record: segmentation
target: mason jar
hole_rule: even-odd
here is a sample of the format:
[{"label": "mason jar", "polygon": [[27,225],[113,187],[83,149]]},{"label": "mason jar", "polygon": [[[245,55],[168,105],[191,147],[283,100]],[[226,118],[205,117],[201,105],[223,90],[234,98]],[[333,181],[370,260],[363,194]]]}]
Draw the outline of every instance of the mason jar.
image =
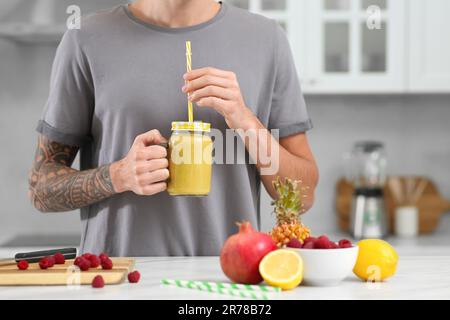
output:
[{"label": "mason jar", "polygon": [[169,140],[169,150],[168,155],[170,176],[168,182],[167,192],[173,196],[204,196],[208,195],[211,189],[212,163],[212,151],[213,143],[210,134],[210,123],[197,122],[172,122],[172,134]]}]

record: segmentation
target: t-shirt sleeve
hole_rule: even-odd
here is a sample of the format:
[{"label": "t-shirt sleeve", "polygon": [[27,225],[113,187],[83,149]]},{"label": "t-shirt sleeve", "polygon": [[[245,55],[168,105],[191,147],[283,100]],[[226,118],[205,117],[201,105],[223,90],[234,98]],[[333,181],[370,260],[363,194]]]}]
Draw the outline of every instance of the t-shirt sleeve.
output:
[{"label": "t-shirt sleeve", "polygon": [[307,131],[313,127],[307,111],[304,98],[301,90],[296,68],[289,43],[284,30],[277,24],[276,29],[275,46],[275,65],[276,75],[272,98],[271,110],[269,120],[269,129],[279,129],[279,137],[284,137]]},{"label": "t-shirt sleeve", "polygon": [[90,139],[91,123],[94,106],[94,91],[92,78],[87,59],[83,52],[79,39],[78,30],[68,30],[64,35],[56,52],[51,74],[49,96],[43,113],[41,119],[38,123],[37,131],[46,136],[51,140],[69,145],[82,146]]}]

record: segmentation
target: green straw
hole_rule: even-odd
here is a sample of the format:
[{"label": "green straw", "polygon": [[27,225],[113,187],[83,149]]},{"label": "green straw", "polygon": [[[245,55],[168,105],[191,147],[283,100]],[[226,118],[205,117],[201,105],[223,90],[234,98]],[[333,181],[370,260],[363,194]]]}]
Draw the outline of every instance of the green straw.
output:
[{"label": "green straw", "polygon": [[175,286],[181,288],[186,288],[209,292],[214,293],[224,294],[232,296],[245,298],[256,299],[260,299],[267,300],[268,298],[267,293],[272,293],[279,292],[282,290],[279,288],[267,286],[247,285],[226,283],[216,282],[200,281],[190,280],[184,280],[162,279],[162,284]]},{"label": "green straw", "polygon": [[175,285],[177,281],[183,284],[188,284],[192,283],[209,287],[215,287],[225,289],[225,288],[229,289],[240,290],[256,291],[263,292],[282,292],[281,288],[277,287],[270,286],[264,285],[254,285],[240,284],[221,282],[215,282],[195,280],[182,280],[164,279],[161,281],[165,284]]}]

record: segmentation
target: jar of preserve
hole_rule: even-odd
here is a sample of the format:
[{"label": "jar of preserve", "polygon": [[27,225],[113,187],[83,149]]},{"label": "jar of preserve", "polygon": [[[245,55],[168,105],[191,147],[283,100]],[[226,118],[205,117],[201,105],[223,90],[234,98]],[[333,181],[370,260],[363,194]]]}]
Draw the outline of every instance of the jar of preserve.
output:
[{"label": "jar of preserve", "polygon": [[168,155],[170,176],[168,182],[167,192],[173,196],[205,196],[209,194],[211,187],[212,163],[212,150],[213,144],[210,135],[210,124],[198,121],[194,122],[172,122],[172,134],[169,140],[169,148]]}]

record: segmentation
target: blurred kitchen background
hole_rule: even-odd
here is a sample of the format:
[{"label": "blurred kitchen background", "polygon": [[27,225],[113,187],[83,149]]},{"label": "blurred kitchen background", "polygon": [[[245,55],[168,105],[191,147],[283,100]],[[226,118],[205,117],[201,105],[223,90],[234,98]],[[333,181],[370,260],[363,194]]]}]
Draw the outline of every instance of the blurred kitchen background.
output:
[{"label": "blurred kitchen background", "polygon": [[[450,199],[450,26],[446,20],[450,11],[449,0],[233,0],[235,5],[276,19],[288,33],[309,111],[315,127],[308,135],[320,169],[320,183],[317,190],[314,208],[304,216],[304,221],[316,234],[325,233],[333,234],[342,233],[336,207],[337,200],[336,185],[339,179],[344,176],[343,154],[351,150],[354,143],[361,140],[374,140],[384,143],[387,159],[387,174],[395,176],[423,176],[433,182],[440,194],[431,199]],[[0,162],[0,246],[58,245],[78,245],[80,224],[78,212],[51,214],[42,214],[33,209],[27,198],[27,175],[33,159],[37,136],[35,128],[47,98],[50,71],[58,41],[66,27],[68,5],[79,5],[83,15],[127,1],[109,0],[0,0],[0,141],[2,148]],[[446,245],[450,248],[450,217],[446,204],[435,206],[433,201],[419,214],[431,216],[431,223],[422,217],[420,223],[430,223],[431,236],[419,236],[421,243],[437,244],[443,238],[447,239]],[[263,230],[269,230],[273,224],[269,197],[264,192],[261,203]],[[416,237],[404,241],[415,244]]]}]

